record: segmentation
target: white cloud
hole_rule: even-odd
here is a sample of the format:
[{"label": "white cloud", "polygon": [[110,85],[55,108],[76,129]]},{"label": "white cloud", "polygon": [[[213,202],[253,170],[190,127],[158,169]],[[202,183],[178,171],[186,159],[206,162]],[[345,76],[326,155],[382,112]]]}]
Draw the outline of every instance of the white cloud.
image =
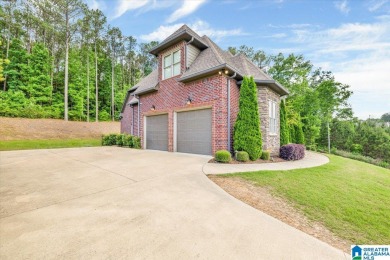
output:
[{"label": "white cloud", "polygon": [[368,8],[369,11],[372,12],[376,11],[382,7],[387,3],[390,1],[386,0],[381,0],[375,1],[375,0],[370,2],[370,6]]},{"label": "white cloud", "polygon": [[167,20],[168,23],[171,23],[176,21],[181,18],[186,16],[196,11],[200,6],[206,2],[206,0],[184,0],[182,4],[179,9],[175,10],[169,17]]},{"label": "white cloud", "polygon": [[86,4],[87,4],[89,8],[94,9],[105,10],[106,8],[106,6],[104,2],[103,1],[95,0],[86,0]]},{"label": "white cloud", "polygon": [[[206,35],[212,38],[217,41],[224,37],[233,36],[244,35],[241,29],[221,30],[211,28],[209,24],[203,21],[199,20],[192,24],[188,24],[188,26],[201,36]],[[170,25],[164,26],[160,26],[154,31],[148,34],[142,35],[140,37],[141,40],[148,41],[162,41],[183,25],[181,22],[177,24]]]},{"label": "white cloud", "polygon": [[130,10],[135,10],[140,8],[143,7],[151,1],[149,0],[119,0],[115,10],[114,16],[112,17],[113,19],[117,18],[121,16],[125,13]]},{"label": "white cloud", "polygon": [[293,28],[292,26],[289,31],[284,31],[288,36],[282,39],[290,43],[290,49],[271,49],[272,53],[302,53],[317,67],[322,67],[322,69],[332,71],[338,81],[350,85],[351,90],[354,92],[350,100],[351,104],[356,116],[366,119],[369,115],[374,116],[379,116],[390,109],[390,73],[388,72],[390,67],[390,15],[377,16],[375,22],[369,23],[352,23],[342,24],[337,27],[324,29],[311,27]]},{"label": "white cloud", "polygon": [[263,38],[283,38],[287,37],[287,34],[285,33],[277,33],[267,36],[263,36]]},{"label": "white cloud", "polygon": [[344,14],[348,14],[350,10],[350,7],[348,6],[348,2],[347,0],[344,0],[340,1],[334,2],[334,4],[336,8],[337,9]]}]

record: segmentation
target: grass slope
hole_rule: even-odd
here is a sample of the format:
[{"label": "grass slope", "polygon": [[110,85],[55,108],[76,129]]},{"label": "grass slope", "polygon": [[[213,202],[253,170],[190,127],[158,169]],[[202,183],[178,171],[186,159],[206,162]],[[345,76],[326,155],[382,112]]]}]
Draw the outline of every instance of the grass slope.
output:
[{"label": "grass slope", "polygon": [[237,176],[252,181],[257,185],[272,187],[273,192],[280,196],[287,198],[294,205],[304,212],[310,219],[321,222],[334,233],[342,238],[352,241],[356,244],[390,244],[390,170],[373,165],[329,154],[330,163],[319,167],[286,171],[264,171],[223,175],[225,177],[232,177]]},{"label": "grass slope", "polygon": [[33,140],[20,140],[4,141],[0,141],[0,151],[20,150],[33,149],[38,149],[59,148],[82,147],[101,146],[101,138],[97,139],[67,139]]}]

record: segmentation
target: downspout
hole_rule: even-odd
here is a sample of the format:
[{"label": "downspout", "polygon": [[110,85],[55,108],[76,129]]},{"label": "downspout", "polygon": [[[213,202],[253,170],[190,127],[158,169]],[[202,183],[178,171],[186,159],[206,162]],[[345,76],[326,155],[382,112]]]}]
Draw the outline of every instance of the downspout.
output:
[{"label": "downspout", "polygon": [[230,118],[231,114],[231,107],[230,90],[230,79],[231,79],[235,78],[237,73],[235,72],[233,76],[227,78],[227,129],[228,140],[227,145],[230,153],[232,151],[231,142],[231,122]]},{"label": "downspout", "polygon": [[131,135],[134,135],[134,107],[135,106],[131,105],[130,106],[132,110],[132,115],[131,130]]},{"label": "downspout", "polygon": [[185,56],[186,68],[187,70],[189,66],[188,65],[188,55],[187,46],[193,42],[194,41],[194,37],[192,37],[190,41],[186,43],[185,48]]},{"label": "downspout", "polygon": [[140,114],[141,104],[140,99],[138,95],[135,95],[135,96],[138,100],[138,126],[137,124],[138,128],[137,130],[138,136],[139,138],[140,136]]}]

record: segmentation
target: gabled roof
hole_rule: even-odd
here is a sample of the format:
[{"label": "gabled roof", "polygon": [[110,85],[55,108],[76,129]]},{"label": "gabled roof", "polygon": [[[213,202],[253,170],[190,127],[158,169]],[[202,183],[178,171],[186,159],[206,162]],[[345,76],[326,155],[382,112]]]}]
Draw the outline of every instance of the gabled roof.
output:
[{"label": "gabled roof", "polygon": [[135,85],[136,89],[134,93],[136,95],[146,93],[157,89],[158,85],[158,69],[153,70],[148,76],[144,77],[139,83]]},{"label": "gabled roof", "polygon": [[213,74],[217,71],[227,69],[235,73],[238,80],[243,78],[243,76],[253,76],[257,84],[268,86],[281,95],[286,95],[290,92],[287,90],[254,64],[243,54],[241,54],[234,56],[228,51],[224,51],[210,39],[206,35],[201,38],[208,44],[209,48],[202,51],[191,65],[189,69],[182,74],[178,81],[187,82],[198,78],[207,76],[209,74]]},{"label": "gabled roof", "polygon": [[[201,51],[189,68],[177,79],[180,82],[188,82],[193,80],[211,75],[223,70],[228,69],[231,75],[233,74],[239,85],[244,76],[253,76],[255,81],[259,85],[264,85],[269,87],[282,96],[289,94],[288,90],[274,80],[267,74],[250,61],[245,55],[241,54],[233,56],[229,51],[224,51],[210,39],[206,36],[201,37],[186,25],[185,24],[149,52],[156,55],[163,50],[182,40],[189,41]],[[134,86],[131,90],[135,89],[134,94],[137,95],[147,93],[158,89],[158,68]]]},{"label": "gabled roof", "polygon": [[206,43],[203,41],[201,37],[190,28],[186,25],[184,25],[181,27],[171,35],[168,37],[163,41],[152,49],[150,51],[151,54],[156,55],[163,50],[172,45],[183,40],[189,41],[193,39],[192,44],[202,50],[208,47]]}]

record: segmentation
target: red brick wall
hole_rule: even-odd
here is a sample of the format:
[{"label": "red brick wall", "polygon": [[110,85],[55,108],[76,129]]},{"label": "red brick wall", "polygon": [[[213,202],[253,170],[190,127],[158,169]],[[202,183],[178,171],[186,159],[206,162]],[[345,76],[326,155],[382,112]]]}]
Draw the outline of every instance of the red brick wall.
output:
[{"label": "red brick wall", "polygon": [[[141,139],[143,144],[144,133],[143,132],[144,116],[157,114],[168,113],[168,133],[169,137],[168,144],[168,151],[174,151],[173,134],[174,111],[179,111],[210,107],[212,108],[212,138],[213,136],[212,150],[213,154],[216,150],[227,149],[227,91],[226,78],[217,74],[213,76],[185,84],[176,81],[178,76],[164,80],[160,82],[159,91],[140,96],[141,108]],[[190,95],[192,103],[187,106],[186,101]],[[151,106],[155,106],[155,111],[151,110]]]},{"label": "red brick wall", "polygon": [[[133,135],[137,136],[138,134],[138,105],[136,104],[131,107],[127,104],[126,106],[123,113],[122,112],[121,127],[121,133],[133,134]],[[131,95],[126,101],[126,105],[132,97]],[[133,109],[134,111],[134,121],[133,118]],[[133,125],[134,122],[134,127]]]},{"label": "red brick wall", "polygon": [[231,121],[231,144],[232,152],[234,152],[234,142],[233,138],[234,132],[234,125],[236,121],[239,109],[239,88],[235,80],[231,79],[230,81],[231,87],[230,85],[231,90],[230,94],[231,104],[231,113],[230,117]]}]

